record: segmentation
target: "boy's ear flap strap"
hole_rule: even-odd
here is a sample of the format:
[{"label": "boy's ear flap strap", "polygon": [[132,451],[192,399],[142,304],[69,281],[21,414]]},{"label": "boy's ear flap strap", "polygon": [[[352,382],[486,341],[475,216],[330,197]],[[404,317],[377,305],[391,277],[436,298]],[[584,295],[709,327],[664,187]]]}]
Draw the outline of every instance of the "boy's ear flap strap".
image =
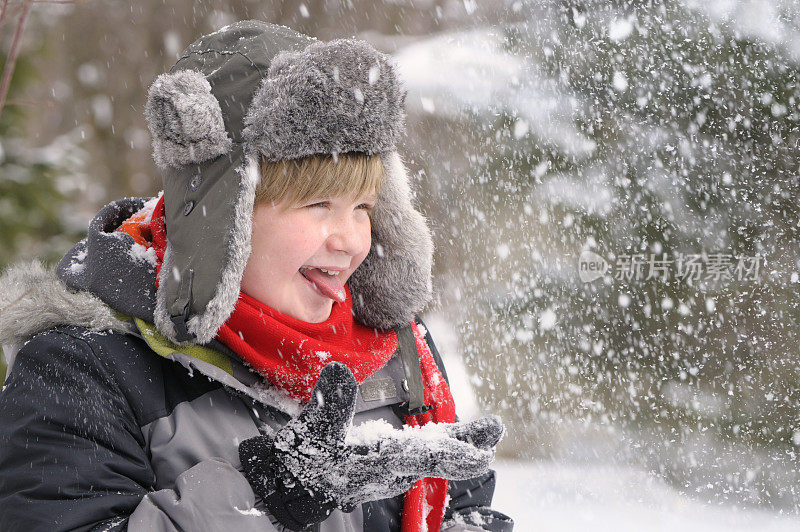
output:
[{"label": "boy's ear flap strap", "polygon": [[424,403],[424,393],[422,375],[418,351],[416,345],[416,340],[410,325],[399,328],[396,332],[398,337],[400,356],[404,368],[405,376],[403,383],[408,388],[409,398],[408,403],[405,405],[406,415],[416,415],[424,412],[431,408],[430,406],[426,407]]}]

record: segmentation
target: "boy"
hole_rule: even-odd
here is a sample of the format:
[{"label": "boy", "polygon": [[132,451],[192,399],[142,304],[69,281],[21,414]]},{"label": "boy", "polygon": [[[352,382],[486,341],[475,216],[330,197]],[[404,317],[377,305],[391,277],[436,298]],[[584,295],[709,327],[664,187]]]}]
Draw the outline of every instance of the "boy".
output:
[{"label": "boy", "polygon": [[320,43],[281,27],[250,20],[229,26],[193,43],[169,73],[159,76],[149,90],[146,113],[165,193],[151,200],[123,199],[104,208],[91,223],[88,236],[61,259],[57,280],[39,267],[10,269],[1,283],[0,340],[22,342],[33,336],[16,356],[0,400],[0,522],[5,530],[306,530],[511,530],[511,520],[489,508],[495,478],[488,468],[504,428],[495,417],[456,424],[453,403],[431,338],[414,319],[430,297],[431,241],[424,219],[411,206],[406,173],[393,146],[403,128],[403,91],[388,60],[363,42],[349,40]]}]

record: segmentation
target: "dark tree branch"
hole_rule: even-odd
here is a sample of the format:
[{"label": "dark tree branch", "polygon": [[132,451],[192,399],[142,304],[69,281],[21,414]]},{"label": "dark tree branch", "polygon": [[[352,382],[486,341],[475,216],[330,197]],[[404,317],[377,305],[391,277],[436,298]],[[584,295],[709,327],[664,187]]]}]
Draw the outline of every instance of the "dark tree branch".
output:
[{"label": "dark tree branch", "polygon": [[5,102],[5,106],[10,106],[15,105],[20,106],[39,107],[44,106],[49,107],[53,107],[55,104],[55,100],[51,99],[31,99],[15,98],[13,99],[7,99]]},{"label": "dark tree branch", "polygon": [[[0,115],[2,115],[3,108],[5,103],[19,50],[18,50],[23,29],[32,4],[32,0],[25,0],[22,14],[18,20],[13,42],[3,70],[2,81],[0,81]],[[4,0],[4,9],[6,4]]]}]

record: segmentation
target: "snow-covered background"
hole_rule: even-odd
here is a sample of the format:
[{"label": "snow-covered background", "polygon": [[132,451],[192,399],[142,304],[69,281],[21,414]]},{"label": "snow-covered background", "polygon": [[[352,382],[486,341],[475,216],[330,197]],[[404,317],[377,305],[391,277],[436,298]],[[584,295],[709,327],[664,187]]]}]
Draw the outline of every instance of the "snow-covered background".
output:
[{"label": "snow-covered background", "polygon": [[601,532],[637,532],[641,531],[668,532],[720,532],[757,531],[761,532],[796,531],[800,526],[800,517],[782,515],[776,512],[756,509],[744,509],[727,505],[709,505],[681,494],[661,480],[641,470],[617,465],[574,465],[550,462],[499,461],[495,467],[499,481],[495,494],[494,507],[514,517],[519,530],[536,530],[542,532],[570,532],[582,530]]},{"label": "snow-covered background", "polygon": [[[590,529],[597,532],[682,531],[688,532],[779,531],[794,531],[800,529],[800,516],[727,504],[711,504],[680,492],[646,470],[618,463],[586,460],[568,462],[561,460],[515,460],[499,458],[494,467],[498,478],[493,507],[513,517],[520,530],[536,530],[540,532],[567,532]],[[443,356],[459,416],[465,420],[481,417],[482,412],[475,398],[468,371],[459,355],[457,337],[441,315],[431,315],[425,323],[438,341],[437,346]]]},{"label": "snow-covered background", "polygon": [[[793,514],[800,508],[798,317],[798,254],[800,177],[798,64],[795,57],[797,5],[744,2],[583,3],[514,2],[507,5],[520,18],[506,23],[443,33],[402,46],[395,55],[408,82],[414,160],[420,161],[422,196],[440,242],[439,271],[441,314],[455,332],[480,408],[503,415],[511,429],[500,455],[574,466],[631,468],[656,479],[690,501]],[[605,274],[586,281],[578,274],[584,256],[595,256],[606,264]],[[687,276],[686,265],[691,260],[706,270]],[[626,270],[626,259],[639,261],[638,270]]]}]

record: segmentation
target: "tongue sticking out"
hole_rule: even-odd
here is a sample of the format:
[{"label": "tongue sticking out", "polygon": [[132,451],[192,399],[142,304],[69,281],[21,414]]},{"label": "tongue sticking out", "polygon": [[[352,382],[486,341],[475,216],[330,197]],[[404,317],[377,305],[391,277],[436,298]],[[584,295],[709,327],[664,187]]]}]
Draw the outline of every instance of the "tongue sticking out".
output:
[{"label": "tongue sticking out", "polygon": [[346,298],[346,294],[344,284],[340,278],[341,274],[334,276],[329,275],[315,268],[304,268],[299,271],[304,277],[313,283],[321,294],[340,303],[344,302]]}]

